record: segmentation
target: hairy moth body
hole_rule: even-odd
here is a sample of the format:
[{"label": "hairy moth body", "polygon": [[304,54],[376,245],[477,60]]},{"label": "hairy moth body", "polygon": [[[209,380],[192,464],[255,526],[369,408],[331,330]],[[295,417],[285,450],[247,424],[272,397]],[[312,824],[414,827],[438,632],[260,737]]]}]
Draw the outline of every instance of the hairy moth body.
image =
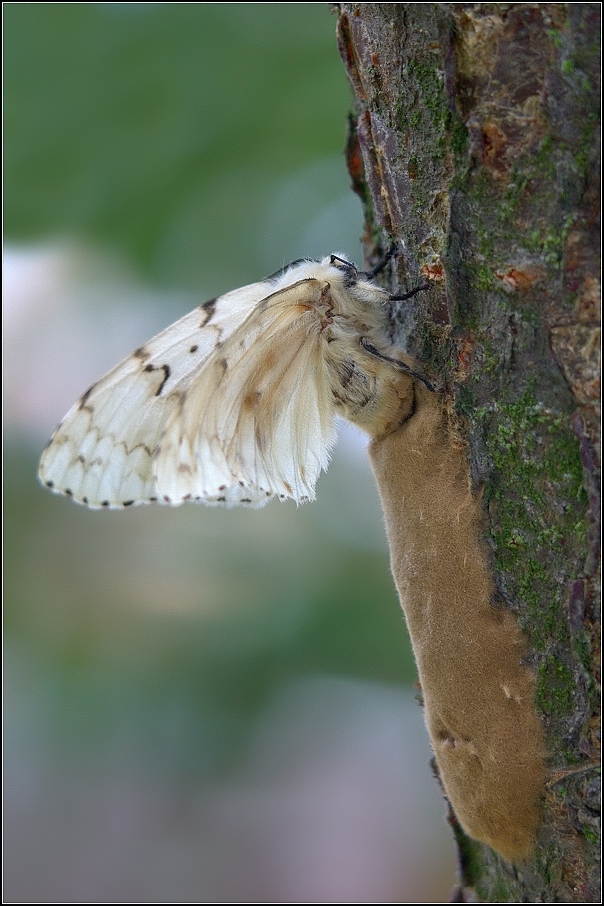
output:
[{"label": "hairy moth body", "polygon": [[534,704],[535,676],[523,662],[526,643],[512,613],[496,606],[492,572],[483,539],[484,520],[480,498],[473,494],[465,449],[451,433],[442,400],[416,383],[416,406],[412,417],[396,430],[372,441],[369,451],[384,510],[393,573],[412,641],[424,702],[424,714],[444,790],[463,829],[472,837],[489,845],[511,862],[527,858],[535,846],[544,782],[544,733]]}]

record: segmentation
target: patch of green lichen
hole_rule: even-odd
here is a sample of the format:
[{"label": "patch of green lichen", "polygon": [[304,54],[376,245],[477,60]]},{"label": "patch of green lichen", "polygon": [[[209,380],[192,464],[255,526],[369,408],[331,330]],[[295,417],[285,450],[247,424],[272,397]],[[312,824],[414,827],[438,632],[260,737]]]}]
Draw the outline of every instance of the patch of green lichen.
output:
[{"label": "patch of green lichen", "polygon": [[561,45],[562,41],[562,34],[559,30],[555,29],[550,29],[546,32],[551,41],[552,45],[554,49],[558,49]]},{"label": "patch of green lichen", "polygon": [[488,173],[485,168],[481,168],[476,172],[472,172],[470,181],[471,185],[467,186],[473,197],[479,203],[488,202],[493,196],[493,189],[491,180]]},{"label": "patch of green lichen", "polygon": [[507,221],[516,210],[520,201],[524,195],[531,178],[530,174],[516,166],[512,172],[509,180],[498,208],[498,216],[501,221]]},{"label": "patch of green lichen", "polygon": [[495,405],[496,426],[487,433],[487,445],[495,470],[495,478],[489,493],[489,505],[494,516],[493,529],[499,567],[504,574],[510,591],[524,601],[536,636],[535,643],[540,650],[546,650],[550,639],[566,638],[566,626],[561,607],[561,594],[568,576],[563,576],[564,566],[573,563],[583,545],[585,529],[583,514],[585,506],[582,469],[577,442],[568,419],[547,409],[537,402],[530,388],[515,402]]},{"label": "patch of green lichen", "polygon": [[483,169],[476,171],[470,169],[467,158],[466,161],[456,161],[457,166],[452,176],[449,186],[451,190],[458,189],[462,190],[467,197],[471,197],[476,201],[480,202],[490,198],[491,192],[490,182]]},{"label": "patch of green lichen", "polygon": [[[584,516],[586,503],[578,444],[568,417],[545,407],[536,400],[532,388],[528,389],[513,402],[497,403],[476,412],[479,420],[490,421],[485,434],[486,444],[494,469],[494,477],[486,496],[492,521],[496,568],[510,597],[524,604],[526,609],[519,617],[529,630],[534,651],[541,652],[536,701],[543,713],[556,722],[572,712],[575,679],[562,654],[570,645],[565,609],[568,583],[576,576],[584,555],[586,527]],[[565,748],[559,739],[558,751]]]},{"label": "patch of green lichen", "polygon": [[587,177],[588,172],[593,156],[593,140],[594,130],[599,127],[599,111],[593,110],[587,113],[584,119],[585,124],[581,133],[579,148],[575,156],[575,161],[578,169],[583,179]]},{"label": "patch of green lichen", "polygon": [[414,181],[413,188],[413,196],[409,200],[412,206],[413,213],[420,224],[425,216],[426,211],[430,198],[428,181],[419,177]]},{"label": "patch of green lichen", "polygon": [[495,253],[495,238],[492,230],[489,230],[478,227],[477,230],[477,246],[479,253],[487,259],[492,261]]},{"label": "patch of green lichen", "polygon": [[408,67],[408,75],[415,80],[421,91],[423,104],[431,113],[434,126],[440,131],[445,125],[447,118],[447,106],[440,66],[435,63],[431,64],[426,57],[417,57],[410,60]]},{"label": "patch of green lichen", "polygon": [[533,173],[536,175],[545,173],[553,179],[556,175],[555,163],[553,157],[553,153],[555,149],[554,141],[551,135],[545,135],[541,141],[539,146],[533,154],[530,159],[533,169]]},{"label": "patch of green lichen", "polygon": [[495,287],[496,283],[494,275],[490,267],[484,264],[480,264],[476,263],[472,268],[474,279],[473,284],[477,292],[484,293],[490,291]]},{"label": "patch of green lichen", "polygon": [[[578,136],[577,146],[574,150],[575,156],[575,163],[583,179],[587,176],[588,169],[594,161],[594,136],[599,128],[600,118],[600,95],[598,81],[599,65],[597,61],[599,54],[599,41],[589,47],[583,46],[580,57],[576,62],[576,71],[574,80],[577,93],[580,98],[580,106],[576,120]],[[590,81],[588,69],[592,76]]]},{"label": "patch of green lichen", "polygon": [[562,867],[560,857],[560,851],[559,847],[553,839],[550,837],[540,842],[535,854],[536,858],[536,867],[542,878],[545,885],[550,889],[554,888],[560,883],[562,876]]},{"label": "patch of green lichen", "polygon": [[561,266],[567,237],[574,220],[574,215],[570,213],[559,227],[539,228],[528,233],[524,243],[527,250],[540,255],[541,259],[550,270],[557,271]]},{"label": "patch of green lichen", "polygon": [[558,658],[557,654],[549,653],[539,665],[535,700],[538,707],[551,718],[561,719],[573,711],[573,703],[574,678],[570,669],[562,662]]},{"label": "patch of green lichen", "polygon": [[[539,256],[545,265],[554,272],[560,269],[565,243],[572,221],[568,218],[562,223],[552,222],[547,213],[559,203],[560,188],[556,170],[560,166],[561,142],[555,142],[550,135],[544,135],[537,148],[517,158],[505,182],[492,179],[485,167],[472,174],[467,189],[482,211],[485,219],[475,226],[479,237],[478,250],[490,258],[484,237],[489,236],[488,243],[492,249],[497,248],[505,254],[509,246],[517,257],[519,246],[534,256]],[[539,199],[538,210],[540,216],[527,218],[527,205],[534,207],[534,199]]]},{"label": "patch of green lichen", "polygon": [[409,79],[414,81],[417,87],[418,101],[414,106],[413,112],[405,117],[413,130],[418,130],[426,127],[426,113],[430,119],[430,127],[429,132],[433,139],[433,159],[436,164],[441,160],[448,142],[455,135],[455,142],[458,147],[465,141],[462,134],[465,129],[460,121],[455,127],[452,134],[449,128],[451,117],[442,79],[440,65],[436,63],[432,63],[425,57],[410,59],[407,71]]},{"label": "patch of green lichen", "polygon": [[476,351],[472,378],[473,382],[478,383],[482,381],[485,374],[495,376],[501,367],[501,355],[492,342],[488,334],[484,331],[480,331],[477,335]]},{"label": "patch of green lichen", "polygon": [[[547,267],[555,271],[560,267],[565,241],[571,224],[567,220],[561,224],[551,222],[547,215],[548,210],[558,204],[559,188],[556,176],[557,153],[558,149],[550,136],[544,136],[536,152],[519,160],[512,170],[502,197],[493,199],[498,231],[502,238],[517,244],[519,239],[526,250],[534,255],[539,255]],[[533,228],[527,231],[522,212],[524,204],[539,198],[538,209],[541,215],[533,220]],[[519,218],[524,226],[519,235]]]},{"label": "patch of green lichen", "polygon": [[504,238],[518,240],[518,224],[516,219],[521,205],[530,197],[537,195],[540,199],[540,210],[545,210],[549,201],[554,203],[558,192],[556,181],[556,161],[555,154],[557,147],[550,135],[545,135],[537,147],[517,158],[505,181],[493,178],[486,166],[472,172],[468,189],[475,200],[483,205],[488,202],[488,230],[496,229]]},{"label": "patch of green lichen", "polygon": [[573,635],[573,647],[578,659],[584,670],[586,679],[590,693],[596,692],[592,676],[591,677],[592,665],[592,648],[590,640],[584,631],[580,631],[575,635]]},{"label": "patch of green lichen", "polygon": [[539,304],[534,301],[529,299],[525,303],[522,309],[522,317],[525,323],[529,325],[536,330],[542,325],[543,314]]}]

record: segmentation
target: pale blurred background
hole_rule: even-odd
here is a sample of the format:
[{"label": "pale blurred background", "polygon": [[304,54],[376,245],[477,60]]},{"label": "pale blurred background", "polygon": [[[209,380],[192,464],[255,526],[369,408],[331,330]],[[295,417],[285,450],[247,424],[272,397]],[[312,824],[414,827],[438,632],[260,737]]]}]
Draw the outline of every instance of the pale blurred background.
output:
[{"label": "pale blurred background", "polygon": [[413,684],[416,675],[404,622],[392,582],[378,501],[360,433],[344,426],[329,471],[318,483],[318,502],[302,507],[274,502],[261,511],[149,507],[117,513],[86,511],[37,487],[35,472],[40,450],[58,420],[89,384],[139,344],[208,297],[261,278],[292,259],[341,251],[360,264],[361,208],[349,187],[342,151],[351,97],[335,43],[335,20],[326,4],[10,4],[4,6],[5,86],[5,240],[4,295],[5,401],[5,902],[444,902],[454,881],[453,850]]}]

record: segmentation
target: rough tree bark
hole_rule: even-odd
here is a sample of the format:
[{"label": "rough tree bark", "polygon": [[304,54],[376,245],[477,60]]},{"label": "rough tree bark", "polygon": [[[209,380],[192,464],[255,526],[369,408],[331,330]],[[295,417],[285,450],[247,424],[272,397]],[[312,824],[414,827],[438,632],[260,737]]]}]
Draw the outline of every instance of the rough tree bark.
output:
[{"label": "rough tree bark", "polygon": [[537,853],[530,861],[514,867],[483,845],[467,838],[451,812],[449,816],[459,849],[459,884],[452,901],[523,902],[598,902],[598,679],[597,582],[599,558],[598,494],[599,192],[599,3],[336,4],[339,48],[356,97],[347,151],[350,174],[365,207],[367,257],[374,262],[395,238],[399,251],[389,274],[389,289],[400,293],[430,278],[432,290],[392,309],[392,335],[439,380],[467,446],[475,487],[482,487],[497,589],[525,632],[537,681],[536,705],[546,733],[548,754],[547,779]]}]

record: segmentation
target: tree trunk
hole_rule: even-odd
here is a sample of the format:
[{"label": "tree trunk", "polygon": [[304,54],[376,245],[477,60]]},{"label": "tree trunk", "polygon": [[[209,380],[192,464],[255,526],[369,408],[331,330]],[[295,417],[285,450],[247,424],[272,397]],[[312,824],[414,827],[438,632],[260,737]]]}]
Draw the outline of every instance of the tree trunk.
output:
[{"label": "tree trunk", "polygon": [[389,290],[398,294],[430,279],[431,290],[392,307],[392,335],[432,375],[438,375],[448,408],[466,444],[474,487],[481,488],[497,592],[524,631],[537,681],[535,704],[546,735],[547,772],[537,850],[530,860],[514,865],[465,835],[452,810],[449,818],[459,846],[459,885],[451,901],[524,902],[599,902],[598,879],[597,581],[599,558],[598,491],[599,245],[598,216],[599,4],[337,3],[339,48],[357,99],[347,147],[348,168],[365,208],[367,257],[374,262],[396,240],[398,254],[390,267]]}]

